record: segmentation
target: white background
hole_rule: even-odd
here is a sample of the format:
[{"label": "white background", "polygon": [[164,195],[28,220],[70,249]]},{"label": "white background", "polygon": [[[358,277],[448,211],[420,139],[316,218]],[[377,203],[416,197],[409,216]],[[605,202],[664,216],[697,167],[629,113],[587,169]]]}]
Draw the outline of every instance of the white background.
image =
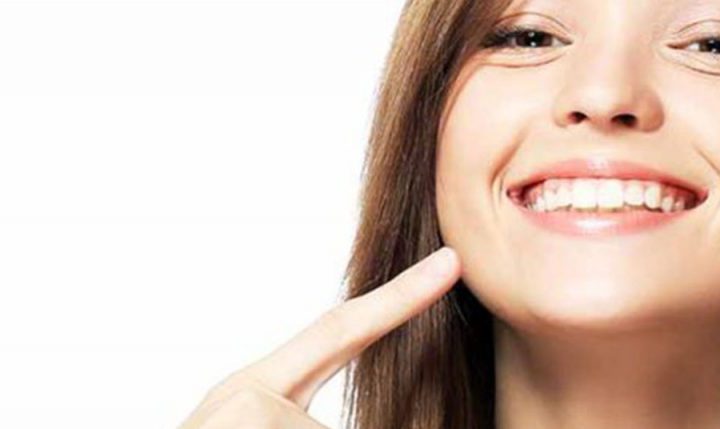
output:
[{"label": "white background", "polygon": [[[379,75],[403,1],[164,1],[0,2],[0,428],[175,428],[187,417],[210,387],[236,369],[265,354],[298,332],[338,300],[357,219],[361,167]],[[343,370],[317,394],[309,413],[331,428],[339,427]]]}]

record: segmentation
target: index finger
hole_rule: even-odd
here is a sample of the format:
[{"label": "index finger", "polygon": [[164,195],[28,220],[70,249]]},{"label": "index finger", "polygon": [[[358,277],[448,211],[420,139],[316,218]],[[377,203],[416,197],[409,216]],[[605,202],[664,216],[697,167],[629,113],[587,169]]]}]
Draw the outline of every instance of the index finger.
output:
[{"label": "index finger", "polygon": [[425,310],[447,292],[455,283],[459,275],[459,259],[455,251],[448,247],[443,247],[405,270],[385,284],[363,295],[348,300],[329,310],[297,335],[270,354],[243,370],[267,387],[306,409],[315,393],[324,383],[369,345],[414,316]]}]

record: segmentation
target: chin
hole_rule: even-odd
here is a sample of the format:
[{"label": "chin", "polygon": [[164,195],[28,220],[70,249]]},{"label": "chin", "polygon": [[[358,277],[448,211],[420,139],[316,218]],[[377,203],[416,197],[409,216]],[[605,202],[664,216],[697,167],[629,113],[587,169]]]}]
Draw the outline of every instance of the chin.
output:
[{"label": "chin", "polygon": [[525,310],[527,317],[524,323],[528,330],[547,333],[560,332],[575,332],[585,334],[616,334],[641,330],[661,325],[663,319],[663,309],[649,304],[644,306],[639,303],[626,302],[607,293],[581,296],[577,294],[569,294],[564,301],[547,301],[529,303]]},{"label": "chin", "polygon": [[[505,302],[485,303],[506,323],[520,330],[545,335],[564,334],[597,335],[616,335],[667,326],[672,323],[676,315],[682,312],[679,305],[673,306],[658,291],[662,285],[644,285],[616,279],[594,279],[586,278],[572,281],[567,279],[560,281],[546,282],[541,279],[524,287],[525,292],[503,297],[491,292],[495,301],[501,300]],[[684,314],[692,314],[685,307]]]}]

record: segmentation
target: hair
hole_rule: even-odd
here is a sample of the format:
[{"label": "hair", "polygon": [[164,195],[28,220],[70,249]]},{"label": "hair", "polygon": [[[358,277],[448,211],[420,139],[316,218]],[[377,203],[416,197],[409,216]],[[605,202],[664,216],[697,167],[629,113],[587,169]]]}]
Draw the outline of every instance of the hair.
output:
[{"label": "hair", "polygon": [[[362,295],[382,285],[444,244],[438,226],[435,195],[436,149],[443,109],[449,98],[449,90],[463,65],[490,31],[494,22],[509,5],[511,0],[408,0],[403,7],[381,75],[362,172],[363,178],[359,199],[360,217],[344,279],[347,284],[344,301]],[[369,429],[444,429],[493,428],[495,416],[495,372],[492,315],[468,290],[461,278],[449,292],[425,311],[403,324],[364,349],[349,365],[345,378],[343,420],[346,428]]]}]

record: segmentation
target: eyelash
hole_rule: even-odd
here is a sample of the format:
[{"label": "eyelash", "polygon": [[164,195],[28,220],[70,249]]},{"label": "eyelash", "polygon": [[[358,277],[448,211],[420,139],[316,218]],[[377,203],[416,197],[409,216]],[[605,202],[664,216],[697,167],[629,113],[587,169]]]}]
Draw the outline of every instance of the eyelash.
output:
[{"label": "eyelash", "polygon": [[[513,25],[501,26],[493,29],[483,43],[482,48],[488,48],[499,49],[507,46],[509,40],[521,34],[529,32],[533,32],[553,37],[557,39],[558,37],[551,33],[534,26],[511,24]],[[709,34],[704,34],[700,37],[690,41],[689,46],[699,42],[704,42],[714,40],[718,42],[716,47],[718,55],[720,52],[720,33],[713,33]],[[523,50],[532,50],[532,47],[508,47],[508,49]],[[709,52],[700,52],[703,53],[711,53]]]},{"label": "eyelash", "polygon": [[[511,25],[502,26],[494,28],[484,41],[482,47],[485,48],[500,48],[506,46],[509,39],[525,32],[534,32],[542,34],[553,35],[533,26],[517,25]],[[522,46],[522,48],[514,48],[517,49],[529,49]]]}]

